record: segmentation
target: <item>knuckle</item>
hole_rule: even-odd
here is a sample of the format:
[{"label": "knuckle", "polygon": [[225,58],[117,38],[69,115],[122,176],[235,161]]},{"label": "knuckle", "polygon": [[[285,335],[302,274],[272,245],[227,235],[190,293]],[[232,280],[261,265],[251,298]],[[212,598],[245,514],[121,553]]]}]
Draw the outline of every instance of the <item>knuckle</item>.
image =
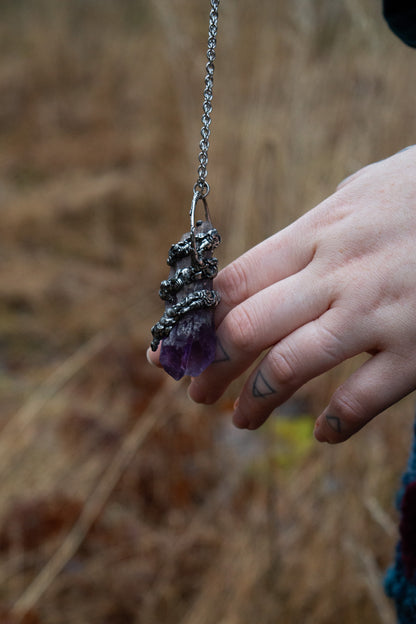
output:
[{"label": "knuckle", "polygon": [[296,386],[298,381],[299,374],[295,359],[289,351],[283,351],[275,349],[270,351],[269,355],[271,368],[274,378],[278,381],[280,385],[291,386]]},{"label": "knuckle", "polygon": [[344,349],[341,336],[342,336],[342,332],[338,332],[334,329],[330,328],[322,323],[318,323],[317,326],[317,339],[320,349],[329,359],[335,363],[343,359]]},{"label": "knuckle", "polygon": [[217,279],[222,298],[229,304],[233,306],[246,298],[248,294],[248,280],[245,268],[241,260],[232,263],[223,269]]},{"label": "knuckle", "polygon": [[329,411],[333,412],[344,422],[348,423],[352,428],[362,419],[363,413],[363,407],[357,399],[357,398],[341,387],[335,391],[330,403]]},{"label": "knuckle", "polygon": [[237,350],[246,353],[251,353],[255,348],[257,333],[254,320],[244,306],[237,306],[229,315],[227,319],[227,329],[228,339]]}]

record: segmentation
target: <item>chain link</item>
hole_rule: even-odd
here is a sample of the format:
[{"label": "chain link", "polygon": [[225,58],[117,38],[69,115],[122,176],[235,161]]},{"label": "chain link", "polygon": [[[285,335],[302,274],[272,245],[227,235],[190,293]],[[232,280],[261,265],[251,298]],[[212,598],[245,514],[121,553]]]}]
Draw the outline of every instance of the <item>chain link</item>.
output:
[{"label": "chain link", "polygon": [[206,180],[207,172],[209,142],[212,107],[214,69],[214,62],[216,58],[216,51],[218,23],[218,9],[220,0],[210,0],[211,8],[209,22],[209,28],[206,70],[204,95],[201,135],[202,138],[199,144],[200,149],[199,158],[199,166],[197,172],[198,178],[193,188],[194,194],[199,194],[199,198],[204,198],[208,195],[210,188]]}]

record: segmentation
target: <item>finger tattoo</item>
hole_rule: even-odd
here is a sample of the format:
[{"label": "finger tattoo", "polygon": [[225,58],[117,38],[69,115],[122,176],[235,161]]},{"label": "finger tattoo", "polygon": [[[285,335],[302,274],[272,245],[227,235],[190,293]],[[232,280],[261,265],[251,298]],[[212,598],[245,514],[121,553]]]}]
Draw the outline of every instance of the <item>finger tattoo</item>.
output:
[{"label": "finger tattoo", "polygon": [[228,361],[231,359],[229,355],[222,344],[217,337],[217,347],[215,359],[214,358],[213,363],[220,363]]},{"label": "finger tattoo", "polygon": [[263,398],[276,393],[276,391],[265,378],[261,371],[258,371],[254,380],[252,388],[252,393],[255,398]]},{"label": "finger tattoo", "polygon": [[338,433],[342,433],[342,429],[341,422],[340,418],[329,414],[327,414],[325,418],[327,422],[331,429]]}]

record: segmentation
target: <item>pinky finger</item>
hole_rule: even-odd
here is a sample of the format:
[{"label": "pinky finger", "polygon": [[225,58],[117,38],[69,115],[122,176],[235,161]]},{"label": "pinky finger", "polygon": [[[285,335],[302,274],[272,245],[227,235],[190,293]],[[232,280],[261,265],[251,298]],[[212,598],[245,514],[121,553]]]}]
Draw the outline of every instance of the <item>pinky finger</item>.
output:
[{"label": "pinky finger", "polygon": [[346,440],[358,431],[376,416],[414,390],[416,385],[415,367],[409,364],[409,360],[386,351],[383,351],[370,358],[337,389],[333,395],[328,406],[316,422],[314,435],[319,442],[338,443]]}]

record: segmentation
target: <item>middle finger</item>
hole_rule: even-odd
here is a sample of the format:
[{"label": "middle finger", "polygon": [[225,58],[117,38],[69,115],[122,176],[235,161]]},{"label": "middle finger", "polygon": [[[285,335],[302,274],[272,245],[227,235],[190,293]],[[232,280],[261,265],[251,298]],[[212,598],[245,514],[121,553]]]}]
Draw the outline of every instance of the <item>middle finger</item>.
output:
[{"label": "middle finger", "polygon": [[331,304],[331,290],[327,281],[316,279],[315,270],[309,264],[305,269],[263,289],[229,311],[217,329],[217,355],[212,365],[198,377],[192,380],[189,393],[193,400],[203,403],[213,403],[219,398],[230,383],[244,372],[264,350],[270,347],[301,326],[321,316]]}]

